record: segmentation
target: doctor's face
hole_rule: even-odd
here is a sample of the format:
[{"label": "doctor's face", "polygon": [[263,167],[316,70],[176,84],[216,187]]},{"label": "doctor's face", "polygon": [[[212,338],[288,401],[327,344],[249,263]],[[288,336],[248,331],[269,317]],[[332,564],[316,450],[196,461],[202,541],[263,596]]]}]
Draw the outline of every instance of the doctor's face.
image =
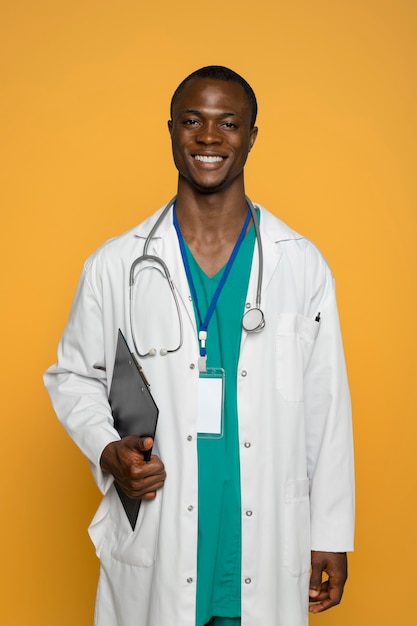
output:
[{"label": "doctor's face", "polygon": [[243,169],[249,152],[257,136],[257,127],[251,127],[251,111],[245,91],[240,84],[218,80],[195,78],[190,81],[179,94],[173,106],[172,119],[168,123],[171,136],[174,161],[179,173],[180,183],[203,193],[213,193],[243,182]]}]

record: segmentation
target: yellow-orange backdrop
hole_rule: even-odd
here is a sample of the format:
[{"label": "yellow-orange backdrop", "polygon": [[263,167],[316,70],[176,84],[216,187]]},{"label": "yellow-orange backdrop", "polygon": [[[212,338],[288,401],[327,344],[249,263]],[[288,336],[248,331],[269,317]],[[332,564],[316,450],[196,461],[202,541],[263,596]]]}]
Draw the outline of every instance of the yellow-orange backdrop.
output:
[{"label": "yellow-orange backdrop", "polygon": [[330,613],[310,619],[312,624],[415,626],[417,494],[416,233],[416,113],[417,5],[415,0],[259,0],[255,2],[213,0],[203,5],[179,0],[148,3],[131,0],[15,0],[0,7],[1,211],[1,334],[2,431],[0,473],[2,481],[0,619],[7,626],[87,626],[91,624],[98,564],[85,530],[99,499],[85,460],[54,417],[40,375],[55,359],[56,345],[65,323],[83,260],[98,244],[141,220],[174,194],[176,180],[166,127],[169,98],[178,81],[201,65],[216,63],[232,66],[252,83],[260,101],[259,138],[247,167],[247,192],[318,244],[332,265],[336,278],[353,399],[356,446],[358,506],[356,551],[350,558],[350,579],[343,604]]}]

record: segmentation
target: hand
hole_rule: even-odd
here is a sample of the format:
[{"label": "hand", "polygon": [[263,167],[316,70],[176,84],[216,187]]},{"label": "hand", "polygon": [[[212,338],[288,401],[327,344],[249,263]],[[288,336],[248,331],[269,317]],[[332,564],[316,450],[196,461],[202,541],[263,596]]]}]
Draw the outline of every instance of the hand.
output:
[{"label": "hand", "polygon": [[[339,553],[312,551],[311,556],[311,560],[312,570],[310,580],[310,602],[309,611],[313,613],[319,613],[339,604],[341,600],[345,583],[347,579],[347,558],[346,553]],[[328,580],[322,582],[322,572],[328,573]]]},{"label": "hand", "polygon": [[101,468],[113,475],[116,482],[129,497],[147,500],[153,500],[156,496],[156,491],[164,485],[166,475],[163,463],[156,455],[151,455],[149,462],[145,461],[144,453],[153,447],[153,438],[147,437],[127,436],[118,441],[111,442],[103,450],[100,461]]}]

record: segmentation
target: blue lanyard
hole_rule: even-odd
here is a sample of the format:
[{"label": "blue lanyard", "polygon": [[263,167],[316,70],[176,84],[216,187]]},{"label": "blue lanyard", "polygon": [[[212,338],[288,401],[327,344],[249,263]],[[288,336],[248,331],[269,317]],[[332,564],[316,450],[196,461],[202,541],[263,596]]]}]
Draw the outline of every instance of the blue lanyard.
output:
[{"label": "blue lanyard", "polygon": [[184,239],[181,232],[174,205],[173,214],[173,221],[178,237],[183,263],[198,316],[199,322],[200,357],[204,360],[199,362],[200,371],[205,371],[205,365],[207,354],[206,349],[207,329],[215,309],[221,292],[225,284],[237,255],[246,233],[251,217],[249,206],[246,218],[241,231],[230,256],[210,304],[205,317],[203,321],[199,307],[196,289],[192,277],[190,266],[185,247]]}]

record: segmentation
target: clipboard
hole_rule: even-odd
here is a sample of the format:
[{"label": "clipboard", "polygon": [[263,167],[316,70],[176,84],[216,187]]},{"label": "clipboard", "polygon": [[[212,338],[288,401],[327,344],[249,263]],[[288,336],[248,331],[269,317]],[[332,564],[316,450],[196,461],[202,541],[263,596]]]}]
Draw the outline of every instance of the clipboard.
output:
[{"label": "clipboard", "polygon": [[[143,372],[142,368],[131,352],[123,334],[119,328],[113,375],[109,396],[109,403],[112,411],[115,427],[121,437],[132,435],[154,438],[156,429],[159,411],[150,391],[150,386]],[[134,531],[141,503],[141,499],[133,499],[127,496],[115,481],[115,486],[132,528]],[[145,460],[149,461],[151,454],[151,450],[144,452]]]}]

